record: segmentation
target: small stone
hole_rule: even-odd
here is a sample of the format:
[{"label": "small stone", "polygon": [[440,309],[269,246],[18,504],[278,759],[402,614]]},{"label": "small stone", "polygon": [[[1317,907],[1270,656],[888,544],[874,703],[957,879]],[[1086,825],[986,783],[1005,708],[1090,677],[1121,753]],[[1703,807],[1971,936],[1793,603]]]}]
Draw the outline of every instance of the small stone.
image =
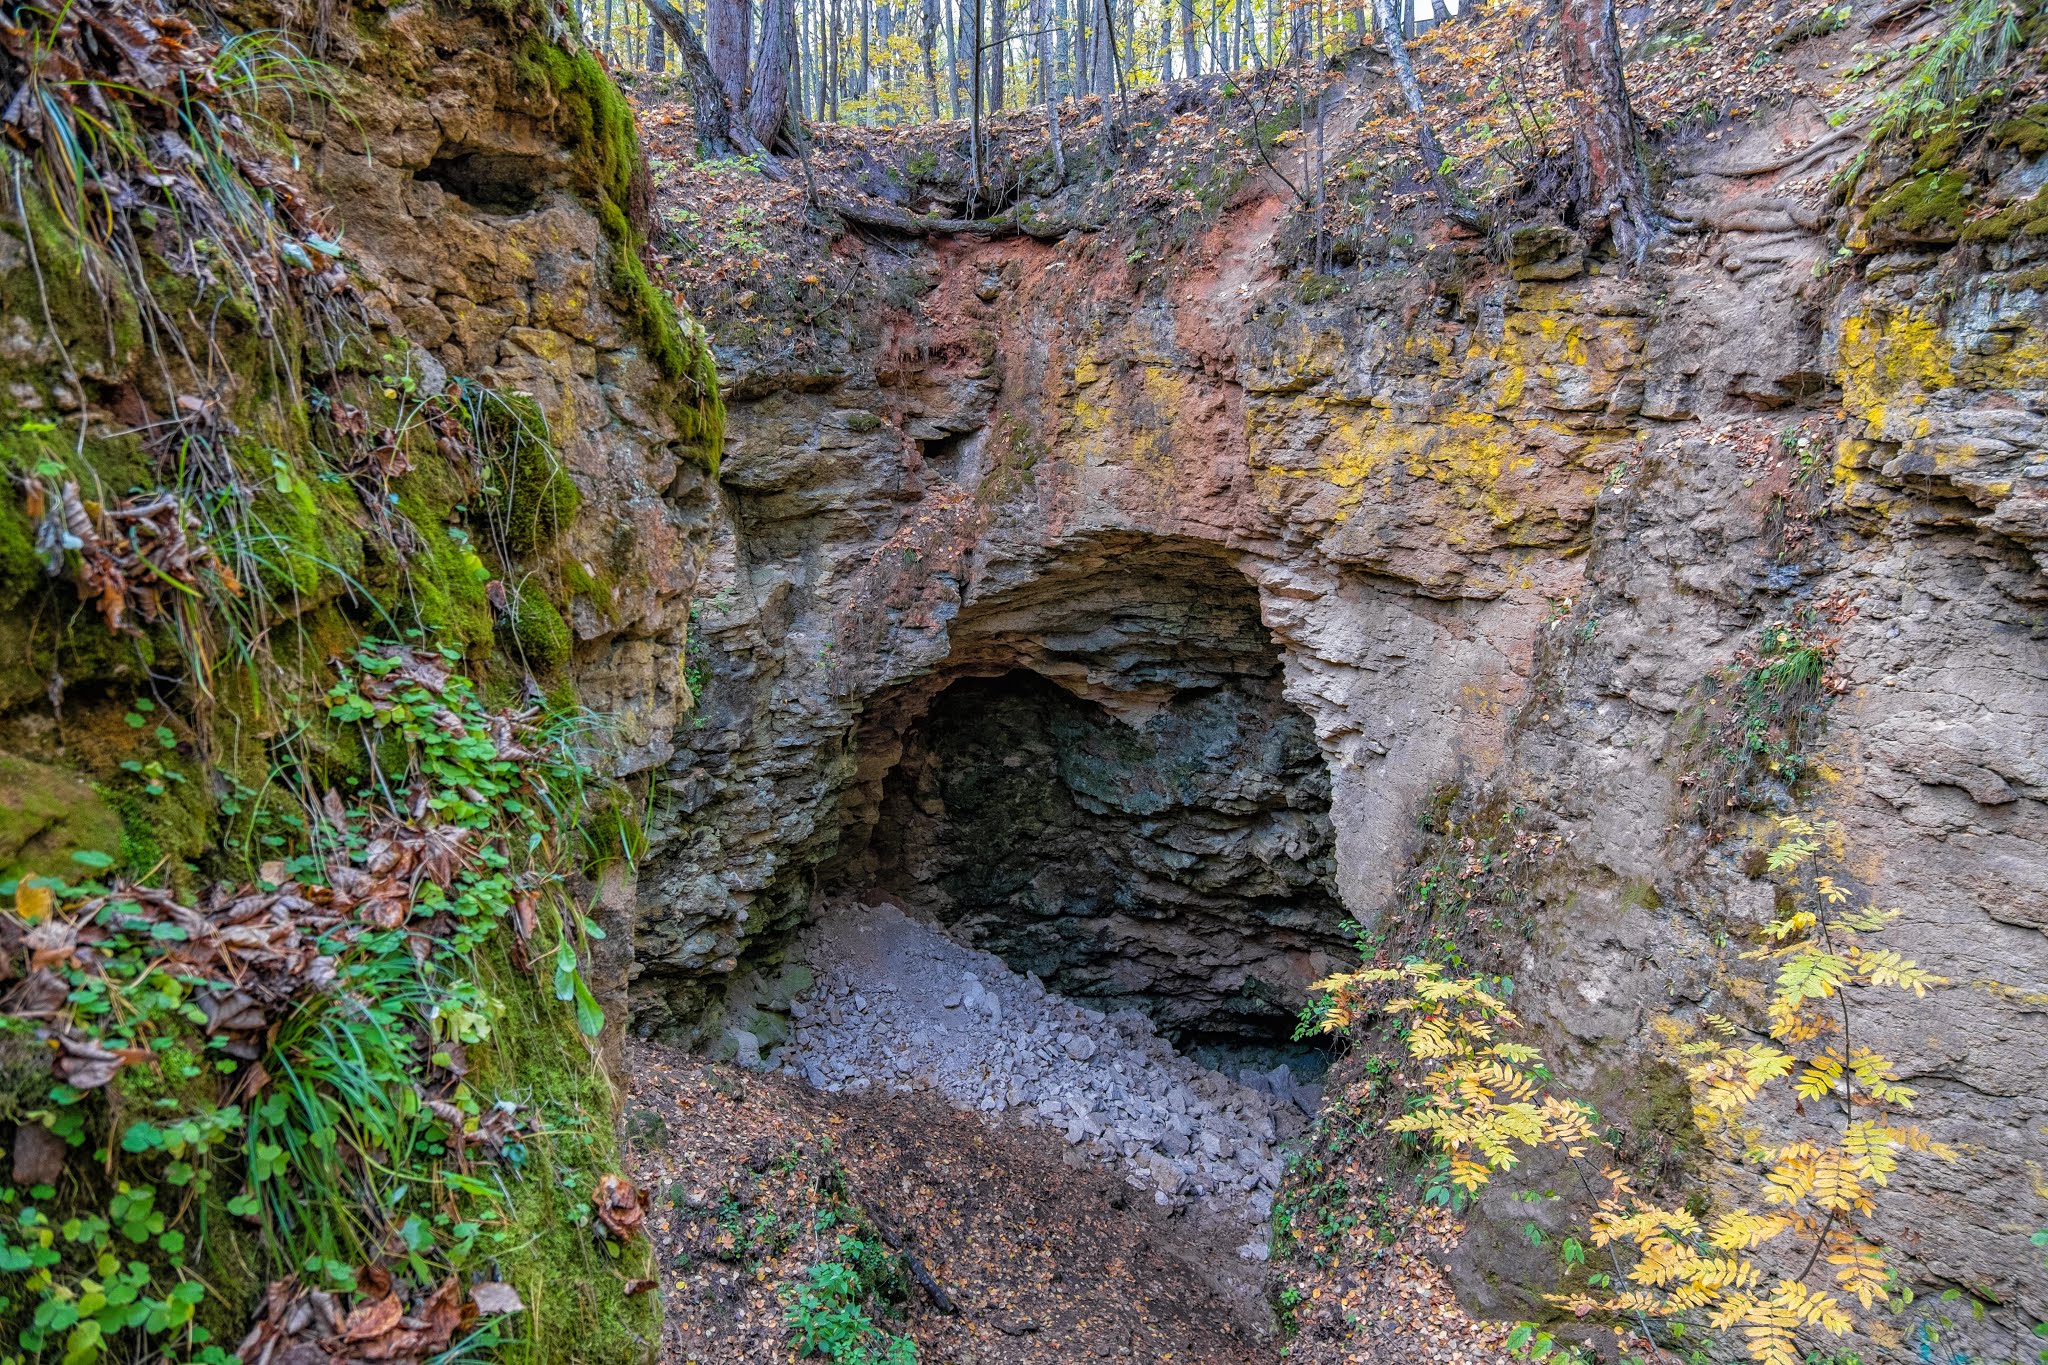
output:
[{"label": "small stone", "polygon": [[742,1029],[728,1030],[728,1036],[735,1049],[733,1060],[742,1067],[751,1070],[762,1070],[764,1066],[758,1037],[752,1032]]},{"label": "small stone", "polygon": [[1063,1037],[1062,1041],[1065,1052],[1072,1059],[1085,1062],[1093,1058],[1097,1051],[1097,1044],[1093,1038],[1084,1034],[1071,1034]]}]

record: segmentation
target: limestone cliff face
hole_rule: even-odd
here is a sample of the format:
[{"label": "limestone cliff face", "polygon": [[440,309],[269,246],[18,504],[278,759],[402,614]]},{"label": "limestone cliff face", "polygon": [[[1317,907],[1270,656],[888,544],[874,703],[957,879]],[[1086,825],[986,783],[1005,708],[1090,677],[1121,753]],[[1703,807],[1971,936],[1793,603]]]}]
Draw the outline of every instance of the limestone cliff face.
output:
[{"label": "limestone cliff face", "polygon": [[423,389],[453,375],[532,397],[547,418],[558,454],[581,496],[562,543],[565,615],[575,640],[571,657],[580,699],[617,726],[616,771],[630,775],[667,760],[689,699],[681,668],[688,601],[707,543],[714,499],[699,436],[680,428],[660,365],[629,304],[612,292],[615,245],[589,195],[592,158],[602,155],[584,93],[568,87],[539,55],[547,46],[536,32],[505,34],[491,17],[455,18],[429,7],[404,5],[332,36],[330,59],[348,68],[347,116],[295,129],[309,144],[311,175],[348,235],[374,319],[423,354]]},{"label": "limestone cliff face", "polygon": [[[1905,909],[1886,942],[1961,985],[1923,1000],[1868,1001],[1865,1026],[1912,1057],[1923,1113],[1966,1157],[1894,1198],[1880,1228],[1932,1281],[1982,1287],[2040,1319],[2048,1287],[2025,1236],[2040,1224],[2048,1047],[2040,1023],[2048,966],[2048,648],[2044,648],[2043,303],[2029,239],[1959,253],[1942,240],[1862,253],[1839,268],[1825,211],[1755,210],[1821,184],[1854,149],[1798,109],[1681,152],[1670,202],[1694,230],[1667,237],[1638,273],[1587,263],[1566,234],[1525,239],[1505,269],[1476,241],[1436,227],[1400,258],[1318,298],[1270,270],[1283,202],[1253,196],[1169,270],[1069,240],[937,246],[919,303],[881,318],[843,375],[796,384],[748,376],[725,452],[726,511],[699,593],[696,632],[711,681],[669,767],[670,821],[642,885],[636,1002],[643,1027],[689,1030],[705,1002],[804,914],[818,878],[861,858],[905,738],[953,680],[1030,669],[1112,712],[1140,715],[1201,680],[1186,611],[1146,612],[1188,582],[1190,551],[1242,577],[1327,769],[1335,896],[1368,925],[1397,898],[1428,813],[1447,801],[1505,801],[1563,852],[1525,894],[1528,937],[1506,936],[1507,962],[1573,1084],[1614,1097],[1646,1074],[1651,1017],[1718,1007],[1710,964],[1770,910],[1770,890],[1722,832],[1794,803],[1793,771],[1732,777],[1702,760],[1721,693],[1768,623],[1812,616],[1846,681],[1798,797],[1844,820],[1859,872],[1881,902]],[[1498,1260],[1466,1268],[1465,1289],[1513,1312],[1490,1282],[1521,1272]],[[1303,957],[1266,986],[1297,1002],[1314,965]],[[2014,1349],[1995,1322],[1974,1328],[1987,1351]]]},{"label": "limestone cliff face", "polygon": [[[607,775],[630,781],[668,761],[693,703],[684,675],[692,592],[712,538],[718,397],[670,371],[633,300],[618,288],[620,258],[636,249],[603,220],[607,173],[644,201],[639,166],[604,168],[605,138],[633,137],[623,102],[601,110],[589,81],[532,22],[505,27],[489,14],[460,19],[429,6],[401,6],[333,35],[331,59],[348,70],[347,120],[315,120],[293,130],[307,144],[312,177],[348,234],[373,318],[420,357],[422,388],[437,389],[452,375],[532,398],[548,421],[556,453],[581,497],[539,577],[569,627],[563,662],[577,701],[601,719],[594,743]],[[614,1061],[624,1018],[634,887],[631,860],[611,859],[595,887],[597,921],[620,932],[594,947],[593,986],[609,1007],[608,1056]]]}]

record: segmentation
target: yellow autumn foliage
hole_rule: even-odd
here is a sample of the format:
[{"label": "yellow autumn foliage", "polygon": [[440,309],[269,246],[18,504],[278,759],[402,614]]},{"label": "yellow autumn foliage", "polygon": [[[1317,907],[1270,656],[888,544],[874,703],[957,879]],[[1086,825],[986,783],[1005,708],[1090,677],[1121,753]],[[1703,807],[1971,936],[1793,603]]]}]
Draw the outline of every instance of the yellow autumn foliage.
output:
[{"label": "yellow autumn foliage", "polygon": [[[1880,1247],[1858,1231],[1905,1153],[1952,1160],[1954,1152],[1896,1116],[1914,1097],[1892,1060],[1852,1039],[1848,990],[1865,986],[1922,994],[1946,983],[1896,952],[1859,941],[1897,916],[1896,910],[1857,905],[1840,869],[1848,856],[1840,827],[1830,819],[1782,816],[1766,865],[1791,894],[1792,909],[1766,927],[1761,945],[1744,955],[1773,969],[1766,996],[1730,988],[1729,997],[1761,1006],[1763,1033],[1723,1014],[1705,1013],[1695,1023],[1659,1019],[1658,1033],[1685,1070],[1701,1132],[1724,1135],[1726,1156],[1758,1165],[1757,1208],[1733,1207],[1706,1220],[1643,1200],[1615,1164],[1598,1172],[1606,1188],[1589,1220],[1588,1240],[1612,1253],[1617,1274],[1601,1292],[1551,1296],[1575,1314],[1647,1319],[1700,1315],[1713,1330],[1738,1332],[1756,1365],[1799,1365],[1801,1332],[1847,1333],[1855,1324],[1840,1295],[1852,1298],[1868,1313],[1885,1302],[1893,1276]],[[1415,962],[1333,975],[1318,983],[1321,1028],[1339,1032],[1375,1010],[1402,1019],[1409,1058],[1419,1065],[1420,1104],[1387,1127],[1423,1136],[1447,1162],[1451,1183],[1470,1194],[1541,1147],[1580,1162],[1605,1142],[1591,1106],[1553,1091],[1538,1050],[1507,1036],[1520,1025],[1500,990],[1480,978],[1452,978],[1438,963]],[[1767,1141],[1746,1115],[1780,1084],[1798,1101],[1839,1108],[1845,1116],[1834,1138]],[[1807,1283],[1817,1273],[1833,1281],[1830,1288]]]}]

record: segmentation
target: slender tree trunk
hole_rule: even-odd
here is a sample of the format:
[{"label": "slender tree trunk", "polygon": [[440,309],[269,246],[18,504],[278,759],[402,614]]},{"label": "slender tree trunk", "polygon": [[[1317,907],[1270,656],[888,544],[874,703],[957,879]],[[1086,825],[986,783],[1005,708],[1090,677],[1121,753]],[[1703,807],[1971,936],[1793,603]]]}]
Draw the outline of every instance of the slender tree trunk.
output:
[{"label": "slender tree trunk", "polygon": [[984,0],[989,8],[989,46],[987,50],[987,91],[989,95],[989,114],[996,115],[1004,112],[1004,64],[1010,55],[1010,8],[1005,0]]},{"label": "slender tree trunk", "polygon": [[1200,75],[1200,68],[1194,0],[1180,0],[1179,11],[1180,39],[1183,78],[1192,78]]},{"label": "slender tree trunk", "polygon": [[1114,0],[1098,0],[1092,18],[1094,39],[1090,62],[1091,72],[1095,92],[1107,100],[1116,93],[1116,62],[1113,6]]},{"label": "slender tree trunk", "polygon": [[828,29],[826,50],[829,117],[835,123],[840,122],[843,87],[842,56],[842,0],[827,0]]},{"label": "slender tree trunk", "polygon": [[1430,0],[1431,5],[1432,25],[1447,23],[1453,17],[1445,0]]},{"label": "slender tree trunk", "polygon": [[743,108],[748,80],[751,43],[751,14],[749,0],[705,0],[705,40],[707,54],[718,77],[729,108],[736,110]]},{"label": "slender tree trunk", "polygon": [[971,12],[963,3],[963,10],[971,14],[971,38],[967,45],[971,61],[970,85],[970,195],[967,210],[968,217],[979,217],[982,188],[982,118],[984,95],[984,67],[981,50],[984,19],[983,10],[985,0],[972,0]]},{"label": "slender tree trunk", "polygon": [[1611,237],[1618,256],[1636,264],[1660,228],[1625,83],[1614,0],[1559,0],[1558,26],[1562,74],[1572,113],[1575,171],[1572,189],[1580,225],[1590,243],[1604,232]]},{"label": "slender tree trunk", "polygon": [[1046,0],[1032,0],[1031,21],[1036,31],[1036,47],[1039,69],[1041,98],[1044,105],[1048,124],[1049,140],[1057,185],[1064,186],[1066,178],[1060,111],[1053,65],[1053,37],[1048,19]]},{"label": "slender tree trunk", "polygon": [[781,134],[788,111],[789,69],[794,56],[794,0],[763,0],[759,54],[746,114],[748,128],[763,145],[773,149]]},{"label": "slender tree trunk", "polygon": [[646,0],[650,17],[664,29],[676,47],[690,89],[698,140],[705,154],[712,157],[730,156],[740,150],[720,79],[685,15],[668,0]]},{"label": "slender tree trunk", "polygon": [[[872,26],[871,0],[860,0],[857,12],[860,24],[860,39],[859,98],[865,102],[871,98],[874,88],[872,74],[870,43],[870,30]],[[872,123],[872,110],[865,117],[866,122]]]},{"label": "slender tree trunk", "polygon": [[938,19],[938,0],[922,0],[921,13],[920,45],[931,118],[935,123],[941,116],[935,64],[936,31]]},{"label": "slender tree trunk", "polygon": [[1052,10],[1054,34],[1055,65],[1052,77],[1054,98],[1063,99],[1074,92],[1073,57],[1076,45],[1072,40],[1067,0],[1054,0]]},{"label": "slender tree trunk", "polygon": [[1417,141],[1426,170],[1440,203],[1447,208],[1455,202],[1444,169],[1445,155],[1433,129],[1400,24],[1391,9],[1396,2],[1408,6],[1412,0],[1374,0],[1374,12],[1381,39],[1392,60],[1403,99],[1416,125]]},{"label": "slender tree trunk", "polygon": [[814,122],[823,123],[825,114],[823,95],[822,66],[822,25],[819,15],[819,0],[804,0],[800,10],[804,36],[801,49],[806,71],[807,86],[805,92],[807,107]]},{"label": "slender tree trunk", "polygon": [[660,74],[666,72],[667,60],[667,33],[658,23],[652,22],[650,14],[650,21],[647,26],[645,53],[645,67],[650,73]]},{"label": "slender tree trunk", "polygon": [[946,26],[949,79],[949,93],[951,116],[956,121],[962,118],[964,109],[962,55],[969,0],[954,0],[955,11]]},{"label": "slender tree trunk", "polygon": [[1091,64],[1093,53],[1091,0],[1073,0],[1074,12],[1073,27],[1074,39],[1072,92],[1078,96],[1085,96],[1095,92]]}]

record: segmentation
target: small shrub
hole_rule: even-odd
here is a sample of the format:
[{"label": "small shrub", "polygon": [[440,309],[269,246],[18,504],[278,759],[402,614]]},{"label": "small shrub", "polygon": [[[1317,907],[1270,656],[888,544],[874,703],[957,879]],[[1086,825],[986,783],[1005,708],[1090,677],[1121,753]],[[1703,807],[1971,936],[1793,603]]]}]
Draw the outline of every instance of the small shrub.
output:
[{"label": "small shrub", "polygon": [[871,1307],[890,1304],[903,1296],[902,1275],[894,1256],[877,1243],[858,1236],[841,1235],[832,1257],[813,1266],[805,1283],[786,1288],[783,1293],[784,1312],[799,1356],[819,1357],[849,1365],[917,1365],[916,1345],[909,1337],[887,1332],[872,1319]]}]

